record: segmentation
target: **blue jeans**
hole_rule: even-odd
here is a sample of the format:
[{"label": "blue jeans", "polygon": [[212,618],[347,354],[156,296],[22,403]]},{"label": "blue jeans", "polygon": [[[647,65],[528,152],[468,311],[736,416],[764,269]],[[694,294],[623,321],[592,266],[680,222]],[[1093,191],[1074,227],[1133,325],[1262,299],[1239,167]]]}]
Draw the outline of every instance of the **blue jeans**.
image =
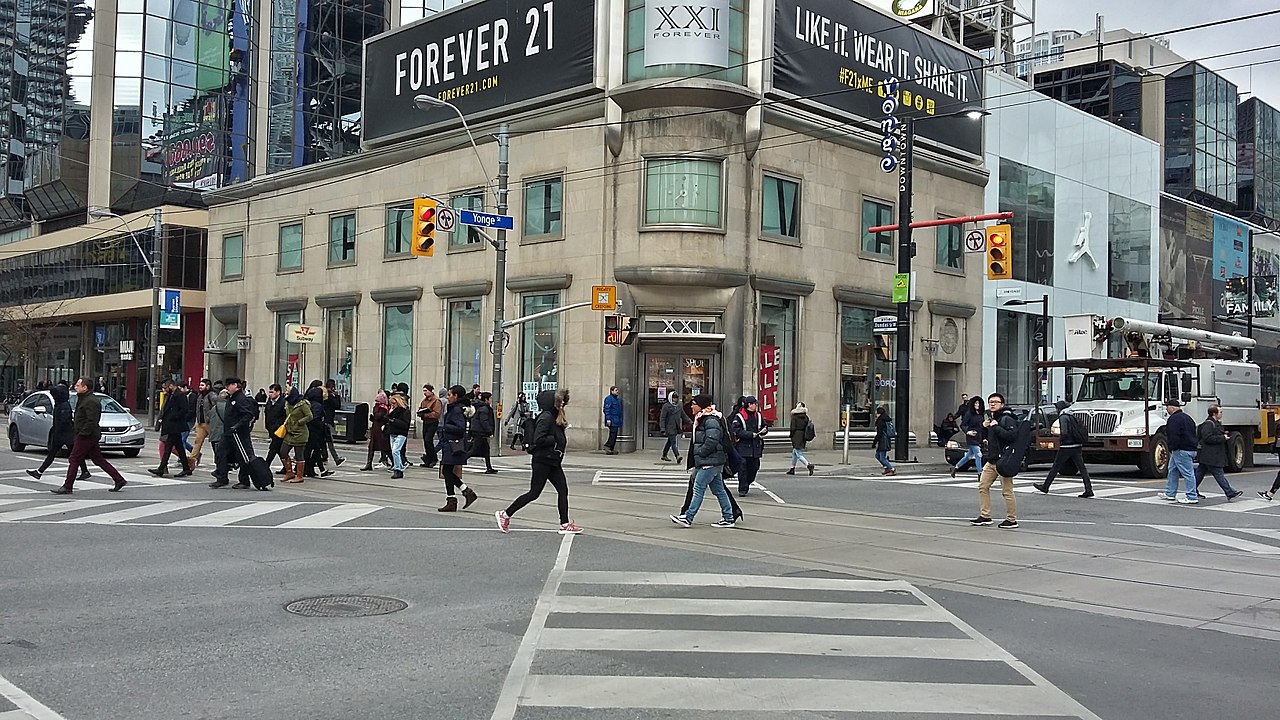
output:
[{"label": "blue jeans", "polygon": [[801,449],[792,447],[791,466],[793,469],[799,465],[804,465],[806,466],[810,464],[809,462],[802,453]]},{"label": "blue jeans", "polygon": [[692,497],[688,509],[685,514],[685,518],[691,523],[699,509],[704,497],[708,484],[719,502],[723,520],[733,522],[732,506],[723,481],[721,465],[711,467],[699,467],[696,473]]},{"label": "blue jeans", "polygon": [[893,469],[893,467],[888,458],[888,450],[877,450],[875,453],[875,458],[886,470]]},{"label": "blue jeans", "polygon": [[390,437],[390,446],[393,465],[393,469],[398,472],[403,472],[403,450],[407,440],[407,436],[391,434]]},{"label": "blue jeans", "polygon": [[956,462],[955,469],[959,470],[966,460],[972,459],[974,464],[975,469],[980,473],[984,464],[981,452],[981,447],[978,445],[967,445],[965,454]]},{"label": "blue jeans", "polygon": [[681,435],[677,434],[675,435],[668,435],[666,444],[663,449],[662,454],[663,457],[667,457],[668,452],[674,452],[675,456],[678,460],[681,456],[678,445],[678,441]]},{"label": "blue jeans", "polygon": [[1185,494],[1188,499],[1198,499],[1199,496],[1195,487],[1195,475],[1193,470],[1192,461],[1195,451],[1181,450],[1172,450],[1170,457],[1165,494],[1171,496],[1177,496],[1179,484],[1178,480],[1180,476],[1185,482],[1186,489]]}]

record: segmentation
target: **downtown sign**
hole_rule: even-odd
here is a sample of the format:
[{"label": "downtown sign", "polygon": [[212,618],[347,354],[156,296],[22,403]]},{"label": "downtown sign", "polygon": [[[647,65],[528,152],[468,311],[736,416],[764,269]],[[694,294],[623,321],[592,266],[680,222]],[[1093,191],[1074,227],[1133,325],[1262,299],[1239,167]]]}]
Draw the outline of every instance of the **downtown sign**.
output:
[{"label": "downtown sign", "polygon": [[[957,112],[963,108],[984,106],[982,60],[967,50],[938,38],[911,24],[850,0],[775,0],[772,93],[794,104],[838,117],[865,121],[868,127],[877,126],[885,116],[884,101],[891,96],[885,88],[894,88],[898,117],[908,113],[918,119]],[[961,117],[943,117],[918,124],[916,134],[975,156],[982,155],[982,123]]]},{"label": "downtown sign", "polygon": [[412,98],[423,93],[452,104],[472,122],[487,115],[512,115],[519,110],[595,91],[595,2],[586,0],[476,0],[364,41],[362,116],[362,140],[365,145],[381,145],[419,133],[425,127],[456,118],[446,109],[423,111],[416,109]]}]

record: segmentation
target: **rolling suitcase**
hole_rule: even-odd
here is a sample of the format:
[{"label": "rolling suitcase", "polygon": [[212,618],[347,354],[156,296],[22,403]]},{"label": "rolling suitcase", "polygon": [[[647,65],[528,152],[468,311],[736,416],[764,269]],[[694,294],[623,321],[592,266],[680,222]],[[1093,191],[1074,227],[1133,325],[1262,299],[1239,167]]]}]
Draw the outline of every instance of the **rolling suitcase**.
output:
[{"label": "rolling suitcase", "polygon": [[260,490],[268,490],[274,486],[274,477],[265,459],[260,457],[255,457],[249,462],[248,469],[251,482],[255,489]]}]

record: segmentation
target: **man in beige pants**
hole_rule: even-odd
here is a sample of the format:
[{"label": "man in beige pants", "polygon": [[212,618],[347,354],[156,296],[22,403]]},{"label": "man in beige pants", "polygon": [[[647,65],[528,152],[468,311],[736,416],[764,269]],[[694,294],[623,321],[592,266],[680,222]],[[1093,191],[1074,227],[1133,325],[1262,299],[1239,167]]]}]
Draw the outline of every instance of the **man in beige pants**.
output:
[{"label": "man in beige pants", "polygon": [[207,377],[199,381],[197,397],[194,399],[196,407],[196,418],[194,432],[193,448],[188,458],[189,466],[192,470],[198,465],[203,444],[210,432],[209,417],[217,398],[216,394],[211,391],[211,382]]},{"label": "man in beige pants", "polygon": [[1018,435],[1018,421],[1016,415],[1006,407],[1003,395],[993,392],[988,398],[987,406],[992,416],[983,421],[987,440],[987,459],[979,479],[980,516],[970,521],[973,526],[991,525],[994,521],[991,516],[990,488],[998,476],[1002,486],[1002,493],[1006,506],[1006,519],[999,524],[1000,529],[1014,529],[1018,527],[1013,478],[1000,475],[997,469],[997,461],[1004,453],[1007,447],[1013,444]]}]

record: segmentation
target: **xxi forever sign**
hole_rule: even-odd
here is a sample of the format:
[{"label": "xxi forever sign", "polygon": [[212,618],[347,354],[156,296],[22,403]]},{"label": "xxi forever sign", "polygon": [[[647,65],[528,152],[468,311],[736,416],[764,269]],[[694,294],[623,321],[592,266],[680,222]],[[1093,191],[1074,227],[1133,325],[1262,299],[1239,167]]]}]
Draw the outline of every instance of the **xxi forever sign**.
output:
[{"label": "xxi forever sign", "polygon": [[374,144],[390,140],[440,119],[414,110],[413,96],[427,94],[452,103],[469,116],[501,107],[506,112],[535,103],[540,99],[578,89],[591,90],[594,74],[594,3],[590,0],[483,0],[467,4],[368,40],[365,45],[362,115],[364,142]]}]

